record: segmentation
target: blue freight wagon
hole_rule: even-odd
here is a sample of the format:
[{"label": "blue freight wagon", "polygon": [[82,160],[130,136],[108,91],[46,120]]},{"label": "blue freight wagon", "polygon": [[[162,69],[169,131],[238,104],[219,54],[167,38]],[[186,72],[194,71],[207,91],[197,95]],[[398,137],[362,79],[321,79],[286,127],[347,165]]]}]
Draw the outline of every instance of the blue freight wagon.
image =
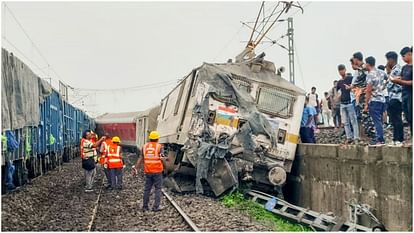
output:
[{"label": "blue freight wagon", "polygon": [[[11,161],[15,169],[13,177],[13,182],[14,186],[20,186],[27,182],[27,180],[41,175],[74,158],[79,156],[80,141],[83,131],[87,129],[95,130],[95,121],[81,110],[76,108],[67,102],[61,99],[59,93],[53,89],[52,95],[51,93],[40,106],[40,121],[38,127],[25,127],[21,129],[11,130],[18,147],[14,150],[7,153],[7,161]],[[8,163],[3,163],[4,167]],[[7,174],[3,173],[3,176]]]},{"label": "blue freight wagon", "polygon": [[6,189],[6,177],[9,188],[22,185],[29,179],[39,176],[79,155],[79,146],[82,132],[87,129],[95,130],[94,120],[81,110],[76,108],[61,98],[60,94],[30,70],[30,68],[11,53],[2,48],[2,106],[2,127],[2,152],[1,160],[2,170],[2,194]]}]

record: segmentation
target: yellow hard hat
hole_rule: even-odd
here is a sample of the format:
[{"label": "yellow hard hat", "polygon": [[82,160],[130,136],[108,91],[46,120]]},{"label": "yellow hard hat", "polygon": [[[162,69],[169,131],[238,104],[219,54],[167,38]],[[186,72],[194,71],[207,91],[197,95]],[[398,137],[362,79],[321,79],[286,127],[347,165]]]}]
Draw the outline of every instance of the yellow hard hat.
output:
[{"label": "yellow hard hat", "polygon": [[114,136],[112,139],[112,142],[116,143],[120,143],[121,141],[119,137],[118,136]]},{"label": "yellow hard hat", "polygon": [[152,140],[159,139],[160,138],[160,134],[156,131],[152,131],[151,133],[150,131],[149,138],[150,139],[154,139]]}]

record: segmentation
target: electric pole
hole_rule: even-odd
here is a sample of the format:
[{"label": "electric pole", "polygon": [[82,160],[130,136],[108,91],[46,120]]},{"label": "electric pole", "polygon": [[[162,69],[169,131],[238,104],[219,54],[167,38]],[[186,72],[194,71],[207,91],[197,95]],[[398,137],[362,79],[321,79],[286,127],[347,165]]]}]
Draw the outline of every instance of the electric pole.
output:
[{"label": "electric pole", "polygon": [[289,63],[289,79],[291,83],[295,84],[295,79],[294,60],[294,51],[293,30],[294,32],[293,25],[293,19],[294,18],[290,17],[288,19],[288,45]]}]

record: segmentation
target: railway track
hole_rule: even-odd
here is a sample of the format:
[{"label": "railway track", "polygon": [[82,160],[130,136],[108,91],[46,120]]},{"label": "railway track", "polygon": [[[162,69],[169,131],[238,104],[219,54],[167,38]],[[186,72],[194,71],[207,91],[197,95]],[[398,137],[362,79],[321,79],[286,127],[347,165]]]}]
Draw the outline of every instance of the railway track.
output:
[{"label": "railway track", "polygon": [[162,192],[163,194],[174,207],[178,212],[184,219],[185,221],[191,228],[194,232],[200,232],[199,228],[196,225],[191,219],[182,209],[172,198],[165,190],[162,190]]},{"label": "railway track", "polygon": [[[144,174],[132,176],[131,171],[128,167],[124,170],[124,182],[122,190],[106,190],[102,184],[106,182],[106,178],[98,169],[95,179],[94,192],[84,193],[84,176],[79,159],[64,165],[61,172],[55,170],[38,178],[30,185],[26,185],[17,191],[2,196],[2,231],[83,231],[87,232],[100,231],[223,231],[247,231],[251,232],[272,230],[270,228],[251,219],[248,215],[236,210],[227,208],[215,199],[195,194],[180,195],[163,191],[161,203],[163,210],[159,212],[145,212],[141,210],[144,187]],[[131,159],[131,163],[137,159]]]},{"label": "railway track", "polygon": [[[172,197],[164,190],[162,188],[162,193],[167,199],[171,205],[175,208],[177,212],[184,220],[189,227],[195,232],[200,232],[200,230],[197,226],[192,220],[184,211],[179,205],[178,203],[174,201]],[[95,223],[97,212],[99,208],[103,187],[103,178],[102,180],[98,196],[95,202],[95,205],[92,211],[91,219],[88,225],[86,230],[87,232],[91,232]]]}]

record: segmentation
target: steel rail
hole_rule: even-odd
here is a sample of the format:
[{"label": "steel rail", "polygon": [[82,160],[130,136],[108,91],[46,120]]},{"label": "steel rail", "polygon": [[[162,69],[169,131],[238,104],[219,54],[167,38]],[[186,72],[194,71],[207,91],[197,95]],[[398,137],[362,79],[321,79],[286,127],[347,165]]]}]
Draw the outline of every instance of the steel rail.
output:
[{"label": "steel rail", "polygon": [[168,195],[163,189],[161,190],[163,194],[168,200],[175,208],[180,214],[184,219],[189,226],[196,232],[200,232],[200,230],[199,229],[191,219],[172,198],[170,195]]},{"label": "steel rail", "polygon": [[91,220],[90,221],[87,227],[87,232],[90,232],[94,223],[96,216],[99,205],[100,200],[103,187],[104,181],[103,177],[102,176],[102,180],[98,196],[96,201],[95,202],[95,206],[92,212]]}]

